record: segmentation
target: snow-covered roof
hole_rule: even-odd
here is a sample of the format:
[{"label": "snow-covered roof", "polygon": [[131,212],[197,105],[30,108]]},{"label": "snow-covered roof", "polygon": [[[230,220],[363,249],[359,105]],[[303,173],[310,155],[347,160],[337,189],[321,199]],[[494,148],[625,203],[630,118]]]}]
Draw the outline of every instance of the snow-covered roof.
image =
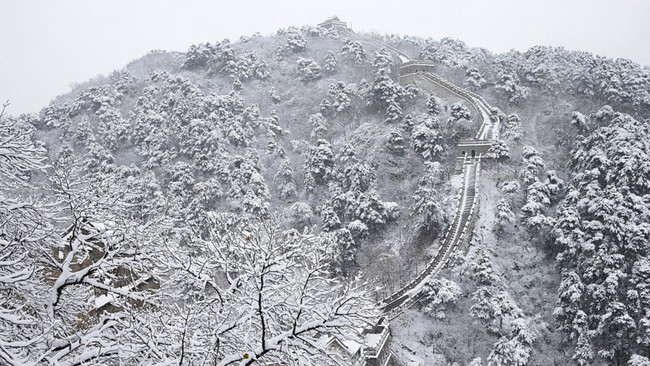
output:
[{"label": "snow-covered roof", "polygon": [[317,25],[325,28],[338,26],[343,27],[347,27],[347,23],[340,20],[337,16],[334,16],[327,19],[323,22]]},{"label": "snow-covered roof", "polygon": [[342,344],[346,346],[349,353],[353,355],[354,354],[359,351],[360,347],[361,349],[361,344],[357,343],[356,341],[350,340],[346,340],[342,341]]}]

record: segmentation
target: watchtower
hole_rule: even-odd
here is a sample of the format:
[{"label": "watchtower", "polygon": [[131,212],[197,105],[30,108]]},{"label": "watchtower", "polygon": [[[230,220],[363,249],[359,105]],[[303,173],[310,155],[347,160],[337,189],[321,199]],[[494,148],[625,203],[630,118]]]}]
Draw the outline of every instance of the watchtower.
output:
[{"label": "watchtower", "polygon": [[340,20],[337,16],[334,16],[327,19],[323,22],[317,25],[320,27],[328,29],[336,28],[340,28],[347,29],[347,23]]},{"label": "watchtower", "polygon": [[473,158],[484,157],[488,151],[495,141],[493,140],[481,140],[468,139],[464,140],[460,140],[457,145],[456,154],[457,158],[456,163],[456,171],[458,172],[462,171],[462,167],[463,161],[467,158]]}]

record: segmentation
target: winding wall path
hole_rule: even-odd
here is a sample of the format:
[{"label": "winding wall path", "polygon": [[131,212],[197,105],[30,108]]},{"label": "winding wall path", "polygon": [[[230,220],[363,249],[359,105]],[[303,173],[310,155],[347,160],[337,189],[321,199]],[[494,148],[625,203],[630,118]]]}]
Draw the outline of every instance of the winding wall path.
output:
[{"label": "winding wall path", "polygon": [[[423,286],[438,275],[440,271],[446,267],[454,253],[468,244],[470,238],[476,212],[478,208],[477,198],[478,182],[482,155],[480,154],[475,157],[465,157],[462,165],[463,183],[454,218],[446,233],[436,254],[423,272],[413,280],[401,289],[381,302],[380,306],[386,316],[391,319],[400,315],[404,309],[408,308],[418,300]],[[401,61],[398,66],[398,79],[400,83],[407,83],[413,81],[419,81],[421,87],[429,88],[431,92],[435,93],[436,89],[441,88],[463,100],[476,112],[482,124],[475,138],[477,143],[498,139],[498,119],[492,111],[492,107],[480,96],[464,89],[446,80],[432,72],[434,65],[424,61],[405,60],[408,56],[390,46],[385,45],[387,49],[397,54]],[[382,44],[379,40],[373,42]]]},{"label": "winding wall path", "polygon": [[[362,355],[357,364],[376,365],[380,354],[388,356],[381,358],[386,364],[391,360],[391,356],[397,360],[388,348],[389,326],[387,320],[391,320],[402,314],[404,310],[416,303],[423,296],[421,290],[426,284],[439,275],[440,271],[447,266],[454,254],[462,251],[469,244],[478,207],[478,185],[480,173],[482,154],[474,156],[465,155],[462,159],[462,187],[459,192],[458,203],[453,220],[443,238],[436,254],[423,272],[405,286],[389,297],[381,301],[379,305],[384,315],[378,322],[384,326],[382,333],[386,332],[386,340],[379,349],[370,348],[367,354]],[[444,79],[433,72],[434,64],[424,61],[414,61],[405,53],[381,41],[363,36],[361,40],[375,44],[387,49],[395,55],[395,76],[398,82],[403,83],[418,81],[421,87],[427,88],[433,93],[441,89],[452,94],[465,101],[476,113],[481,122],[480,128],[476,135],[475,140],[465,141],[465,143],[484,145],[492,140],[498,139],[499,121],[491,106],[479,95],[464,89]]]}]

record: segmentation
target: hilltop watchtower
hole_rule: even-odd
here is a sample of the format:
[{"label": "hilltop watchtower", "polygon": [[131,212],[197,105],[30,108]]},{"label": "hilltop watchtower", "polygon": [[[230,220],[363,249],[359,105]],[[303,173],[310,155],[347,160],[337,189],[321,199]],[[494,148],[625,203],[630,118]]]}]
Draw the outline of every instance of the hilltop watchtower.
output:
[{"label": "hilltop watchtower", "polygon": [[320,27],[328,29],[339,28],[347,29],[347,23],[340,20],[337,16],[334,16],[327,19],[323,22],[317,25]]}]

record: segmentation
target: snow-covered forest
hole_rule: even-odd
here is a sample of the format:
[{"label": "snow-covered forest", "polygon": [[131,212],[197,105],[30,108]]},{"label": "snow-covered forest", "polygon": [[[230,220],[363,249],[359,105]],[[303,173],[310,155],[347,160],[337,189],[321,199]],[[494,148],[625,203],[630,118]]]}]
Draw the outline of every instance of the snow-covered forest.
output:
[{"label": "snow-covered forest", "polygon": [[381,312],[377,304],[419,275],[435,254],[456,210],[460,179],[456,171],[456,143],[474,136],[480,125],[478,111],[453,95],[394,80],[399,52],[435,64],[435,73],[489,101],[500,121],[500,138],[487,153],[478,187],[479,209],[469,246],[455,255],[440,277],[427,283],[414,306],[392,321],[391,351],[406,364],[464,366],[587,365],[650,366],[650,71],[631,61],[542,46],[500,54],[467,46],[460,40],[355,33],[346,29],[308,26],[281,29],[271,36],[254,35],[194,44],[185,53],[154,51],[107,76],[99,76],[50,102],[39,114],[13,115],[7,102],[0,113],[0,365],[349,365],[363,340],[360,330],[375,324]]}]

